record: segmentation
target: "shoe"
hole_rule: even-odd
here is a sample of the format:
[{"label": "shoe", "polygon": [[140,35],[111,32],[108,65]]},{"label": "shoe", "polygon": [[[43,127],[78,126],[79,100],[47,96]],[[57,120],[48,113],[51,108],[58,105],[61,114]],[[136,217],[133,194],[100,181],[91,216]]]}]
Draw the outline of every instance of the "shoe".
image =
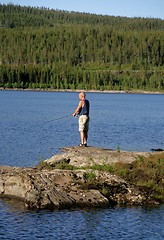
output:
[{"label": "shoe", "polygon": [[77,146],[82,147],[87,147],[87,143],[83,144],[81,143]]}]

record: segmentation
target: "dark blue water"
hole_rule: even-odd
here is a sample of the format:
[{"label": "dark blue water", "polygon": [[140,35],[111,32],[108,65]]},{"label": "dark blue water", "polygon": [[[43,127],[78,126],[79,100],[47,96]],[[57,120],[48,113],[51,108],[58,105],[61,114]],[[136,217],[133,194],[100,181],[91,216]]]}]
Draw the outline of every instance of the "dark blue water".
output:
[{"label": "dark blue water", "polygon": [[[77,106],[78,100],[78,93],[72,93],[36,92],[10,91],[0,91],[0,165],[23,166],[35,166],[40,160],[51,157],[55,153],[59,152],[59,148],[65,146],[73,146],[79,144],[79,137],[77,119],[72,117],[64,118],[59,120],[49,121],[71,114]],[[153,239],[164,239],[164,205],[157,208],[113,208],[97,210],[92,210],[56,211],[51,212],[47,211],[31,212],[24,211],[20,206],[16,206],[11,203],[0,201],[0,239],[59,239]],[[151,151],[151,148],[164,148],[164,95],[118,94],[87,93],[87,97],[90,101],[91,105],[91,119],[89,137],[89,145],[115,149],[118,147],[122,150],[139,151]]]},{"label": "dark blue water", "polygon": [[[54,119],[69,115],[74,111],[78,102],[78,93],[72,93],[36,92],[8,91],[0,91],[0,145],[1,149],[0,156],[0,164],[23,166],[35,166],[41,160],[49,157],[59,151],[59,147],[79,145],[79,140],[78,125],[77,123],[78,119],[70,117],[54,121],[49,121]],[[118,147],[122,150],[139,151],[151,151],[152,148],[164,148],[164,95],[116,94],[108,94],[88,93],[87,96],[91,104],[91,119],[89,137],[89,145],[115,149]]]},{"label": "dark blue water", "polygon": [[0,209],[1,213],[0,220],[0,239],[3,240],[18,239],[22,240],[45,239],[51,240],[55,239],[62,240],[85,240],[90,239],[97,240],[101,239],[108,240],[110,239],[115,240],[128,240],[126,239],[135,240],[164,240],[164,207],[154,208],[155,209],[131,208],[123,208],[119,207],[97,210],[76,210],[72,211],[68,210],[60,211],[54,211],[24,212],[4,204],[0,202]]}]

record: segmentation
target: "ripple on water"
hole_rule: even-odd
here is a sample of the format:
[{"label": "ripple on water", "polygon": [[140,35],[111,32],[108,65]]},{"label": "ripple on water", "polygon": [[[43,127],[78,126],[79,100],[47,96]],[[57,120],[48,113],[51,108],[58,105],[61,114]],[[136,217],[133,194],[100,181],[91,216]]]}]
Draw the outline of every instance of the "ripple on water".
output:
[{"label": "ripple on water", "polygon": [[[36,239],[61,240],[84,239],[105,240],[114,239],[125,240],[129,239],[134,240],[164,240],[164,206],[152,209],[136,208],[112,208],[97,210],[52,211],[39,211],[29,212],[18,206],[14,206],[11,202],[7,204],[0,200],[0,240],[31,240]],[[67,146],[71,146],[79,144],[79,136],[77,123],[77,119],[71,117],[60,121],[48,122],[46,121],[59,117],[66,116],[73,112],[78,102],[78,93],[19,92],[9,91],[1,91],[0,94],[0,112],[0,148],[0,165],[25,166],[34,166],[41,160],[47,158],[58,152],[60,147]],[[164,112],[164,95],[116,94],[108,94],[88,93],[86,97],[90,100],[91,106],[91,120],[89,136],[89,145],[115,149],[119,146],[121,150],[148,151],[153,148],[160,148],[164,149],[164,130],[163,126]]]},{"label": "ripple on water", "polygon": [[63,240],[80,239],[78,240],[87,239],[106,239],[104,240],[113,239],[120,239],[124,240],[126,239],[139,240],[137,239],[163,240],[164,236],[163,224],[164,220],[164,206],[152,209],[145,209],[140,207],[130,208],[123,208],[119,207],[95,210],[76,210],[68,211],[70,210],[56,211],[37,211],[31,212],[18,210],[18,208],[13,209],[13,207],[7,205],[0,201],[0,209],[1,213],[0,224],[1,229],[0,232],[0,239],[4,240],[5,239],[11,240],[12,239],[52,239]]}]

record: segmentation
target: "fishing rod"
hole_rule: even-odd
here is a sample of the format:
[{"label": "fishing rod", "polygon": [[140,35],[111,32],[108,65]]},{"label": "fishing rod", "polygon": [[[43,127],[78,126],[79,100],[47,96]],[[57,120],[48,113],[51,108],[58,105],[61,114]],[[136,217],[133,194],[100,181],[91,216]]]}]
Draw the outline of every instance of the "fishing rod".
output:
[{"label": "fishing rod", "polygon": [[71,114],[57,118],[46,121],[46,123],[59,120],[70,117],[70,116],[74,116]]}]

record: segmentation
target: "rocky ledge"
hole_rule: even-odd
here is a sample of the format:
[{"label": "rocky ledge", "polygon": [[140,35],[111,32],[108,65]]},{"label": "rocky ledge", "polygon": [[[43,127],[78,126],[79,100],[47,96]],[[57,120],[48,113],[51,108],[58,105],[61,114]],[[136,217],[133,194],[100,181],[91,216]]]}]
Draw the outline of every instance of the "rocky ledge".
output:
[{"label": "rocky ledge", "polygon": [[[144,153],[119,151],[113,151],[108,149],[104,149],[92,147],[82,148],[84,147],[69,147],[62,149],[63,153],[56,155],[49,159],[44,161],[34,168],[25,168],[4,166],[0,166],[0,197],[4,199],[9,198],[15,199],[16,201],[20,200],[27,209],[56,209],[82,207],[106,207],[112,204],[141,205],[147,202],[145,195],[137,189],[133,188],[130,184],[120,177],[99,169],[100,170],[91,168],[96,165],[109,165],[116,162],[124,162],[130,164],[140,157],[146,157],[150,155],[150,153]],[[63,163],[68,168],[60,169]]]}]

